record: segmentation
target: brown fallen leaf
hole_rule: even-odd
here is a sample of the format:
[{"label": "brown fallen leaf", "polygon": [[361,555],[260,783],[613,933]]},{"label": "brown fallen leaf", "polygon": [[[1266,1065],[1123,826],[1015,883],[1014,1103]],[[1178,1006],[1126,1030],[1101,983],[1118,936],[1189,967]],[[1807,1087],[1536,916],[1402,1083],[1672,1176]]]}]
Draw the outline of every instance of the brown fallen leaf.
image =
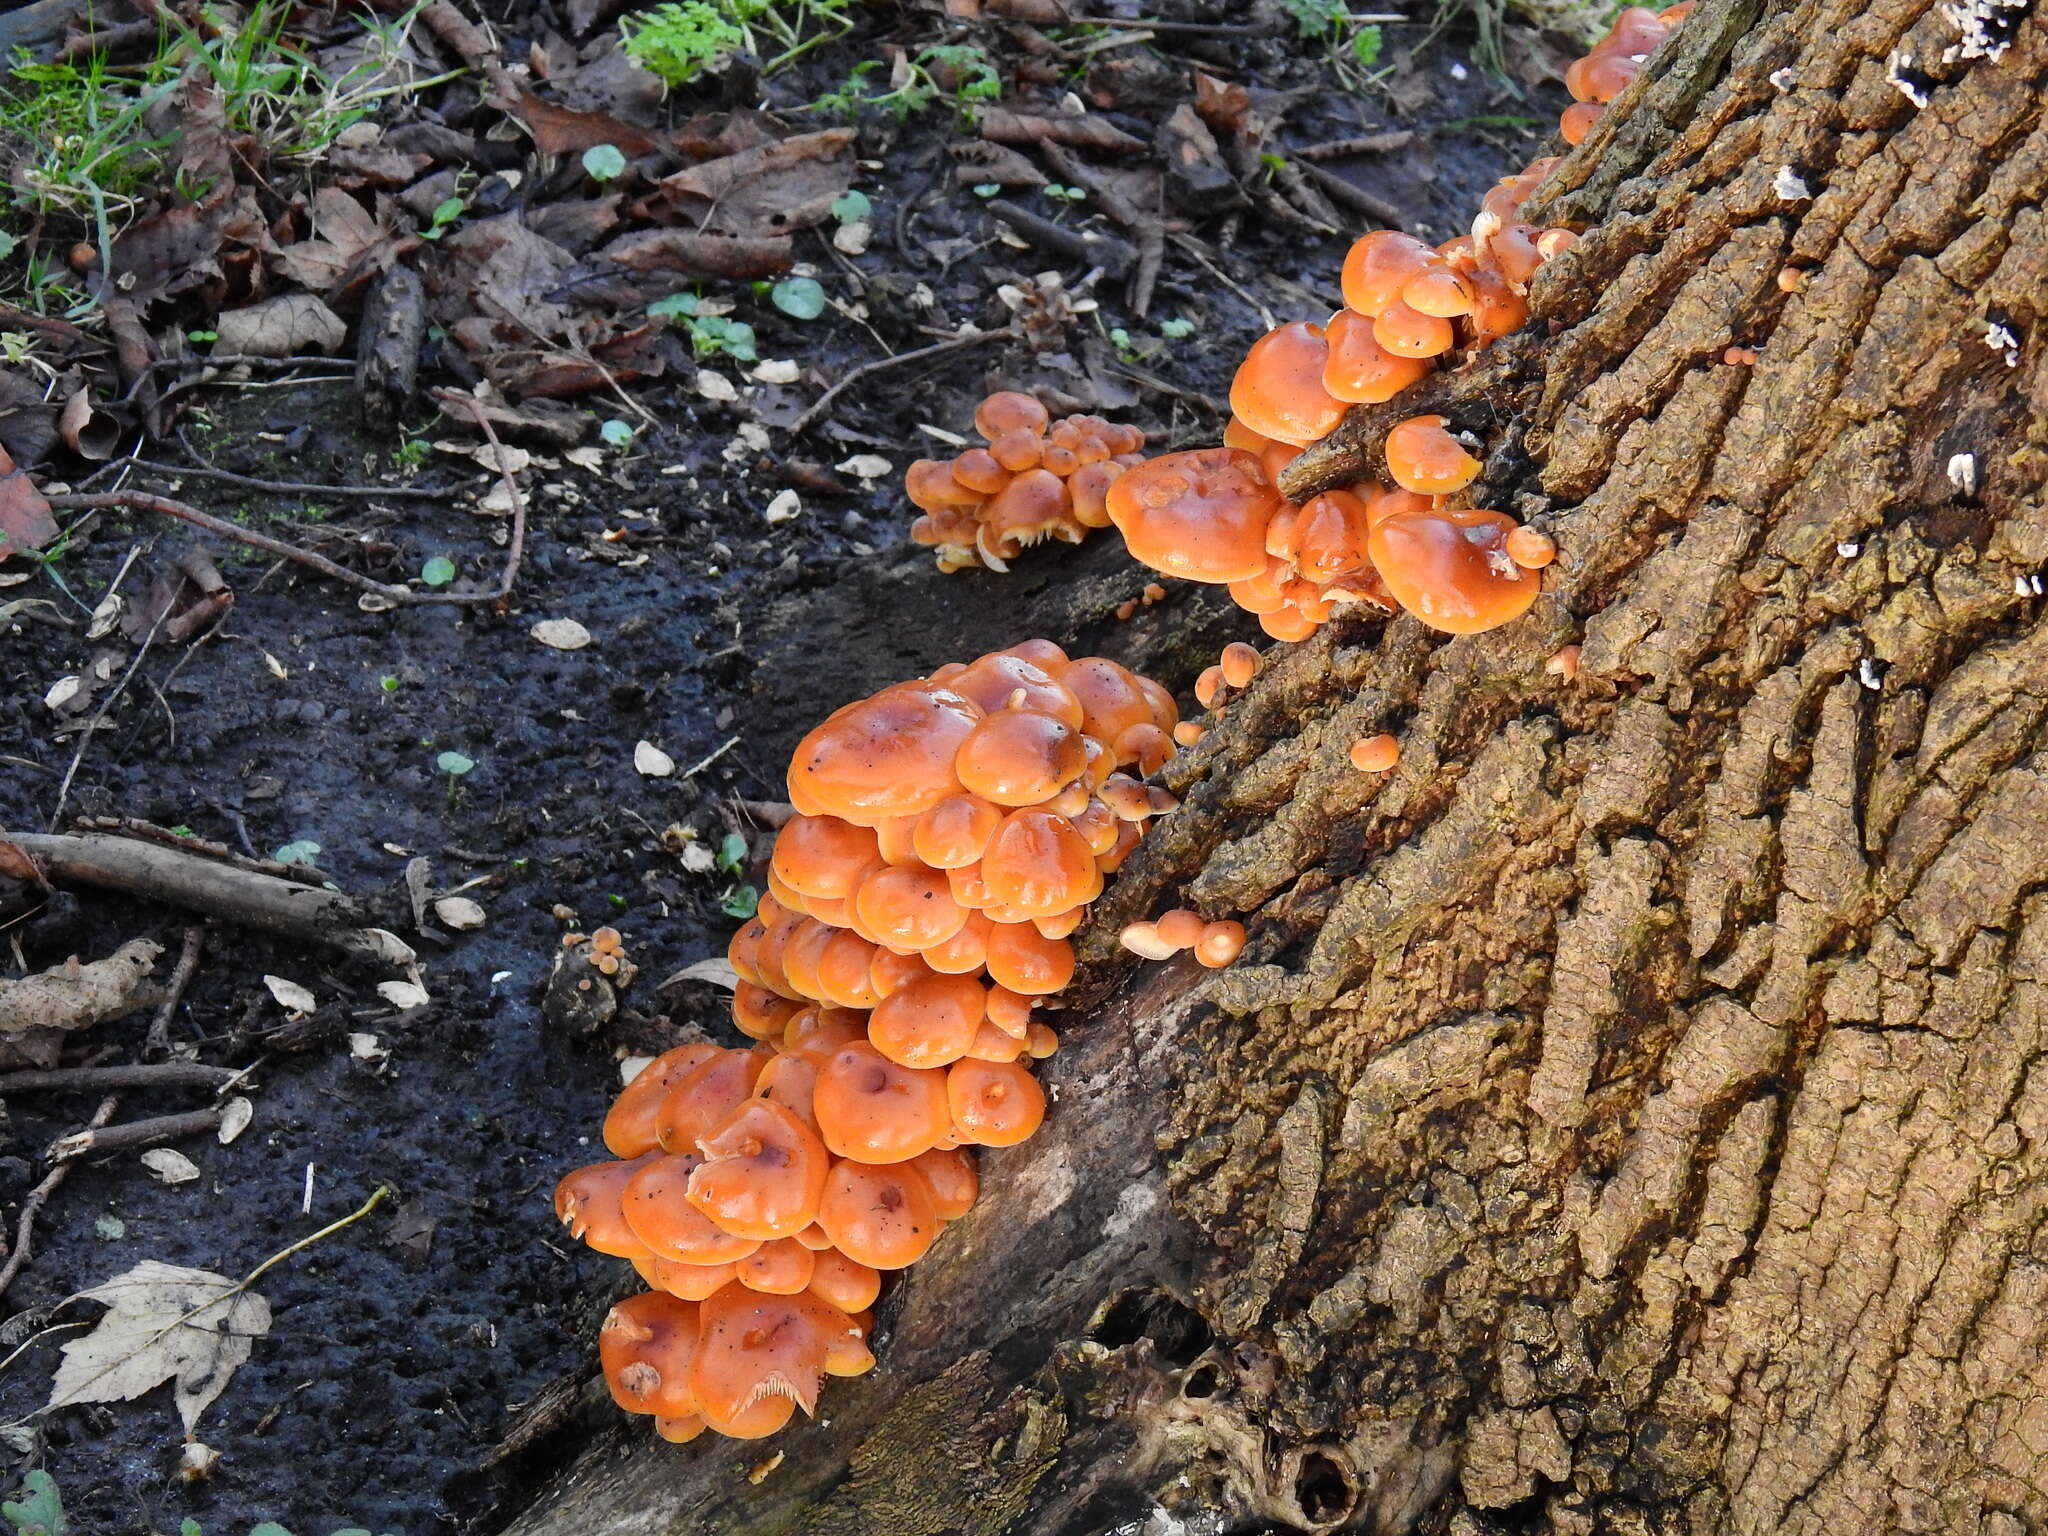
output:
[{"label": "brown fallen leaf", "polygon": [[12,555],[42,548],[57,536],[59,528],[47,500],[22,469],[18,468],[4,448],[0,448],[0,562]]},{"label": "brown fallen leaf", "polygon": [[550,157],[581,153],[599,145],[610,144],[630,158],[655,152],[664,146],[655,134],[602,112],[572,110],[544,100],[527,91],[509,105],[531,131],[537,148]]},{"label": "brown fallen leaf", "polygon": [[448,422],[474,431],[477,413],[481,413],[501,437],[530,440],[555,449],[571,448],[585,436],[595,421],[590,413],[540,398],[515,405],[500,401],[477,400],[472,403],[446,396],[439,398],[440,413]]},{"label": "brown fallen leaf", "polygon": [[223,312],[216,318],[217,346],[222,353],[267,357],[286,357],[311,352],[332,353],[341,347],[347,336],[347,325],[312,293],[291,293],[249,307]]},{"label": "brown fallen leaf", "polygon": [[105,959],[81,963],[76,956],[44,972],[17,979],[0,978],[0,1036],[16,1036],[39,1030],[77,1030],[122,1017],[154,1001],[155,991],[148,979],[163,946],[147,939],[130,940]]},{"label": "brown fallen leaf", "polygon": [[637,208],[645,218],[679,217],[700,231],[752,237],[783,235],[827,220],[833,202],[849,188],[855,169],[852,153],[854,130],[838,128],[798,136],[726,156],[664,177]]},{"label": "brown fallen leaf", "polygon": [[741,109],[730,112],[699,113],[692,116],[674,134],[676,146],[685,154],[698,160],[709,160],[776,143],[780,137],[780,127],[766,114],[750,109]]},{"label": "brown fallen leaf", "polygon": [[991,183],[1009,187],[1042,187],[1049,180],[1030,160],[1014,149],[988,140],[960,140],[948,145],[948,152],[956,162],[955,179],[962,186]]},{"label": "brown fallen leaf", "polygon": [[1092,114],[1052,115],[1019,112],[996,106],[985,106],[980,113],[979,130],[982,137],[999,143],[1029,145],[1051,142],[1067,147],[1107,153],[1134,154],[1146,150],[1145,143]]},{"label": "brown fallen leaf", "polygon": [[110,458],[118,442],[120,431],[119,424],[109,413],[95,409],[90,392],[82,387],[73,391],[66,400],[58,418],[58,435],[74,453],[96,462]]},{"label": "brown fallen leaf", "polygon": [[741,237],[679,229],[658,229],[633,232],[617,238],[597,254],[635,272],[672,271],[748,279],[778,274],[788,269],[793,260],[793,242],[789,236]]},{"label": "brown fallen leaf", "polygon": [[196,548],[179,557],[173,565],[157,573],[144,600],[124,614],[120,626],[128,639],[140,643],[153,633],[159,643],[183,644],[214,626],[233,604],[234,595],[206,552]]},{"label": "brown fallen leaf", "polygon": [[273,269],[292,282],[323,295],[333,289],[354,260],[388,233],[352,195],[332,187],[325,187],[314,194],[311,211],[312,233],[308,238],[282,248],[272,260]]},{"label": "brown fallen leaf", "polygon": [[410,153],[380,146],[360,147],[336,147],[328,152],[323,169],[337,187],[401,187],[409,185],[435,163],[433,156],[422,153]]}]

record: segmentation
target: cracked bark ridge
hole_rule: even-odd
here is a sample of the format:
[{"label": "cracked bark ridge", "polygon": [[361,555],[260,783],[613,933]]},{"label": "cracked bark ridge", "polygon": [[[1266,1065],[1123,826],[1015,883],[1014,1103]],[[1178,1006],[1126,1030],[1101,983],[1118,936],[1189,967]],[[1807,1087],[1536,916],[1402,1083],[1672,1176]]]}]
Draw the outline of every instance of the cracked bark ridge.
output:
[{"label": "cracked bark ridge", "polygon": [[[1956,46],[1969,12],[1923,0],[1708,0],[1681,35],[1700,40],[1637,91],[1638,114],[1595,137],[1627,149],[1611,185],[1577,156],[1565,174],[1599,203],[1599,228],[1546,274],[1549,321],[1515,404],[1523,460],[1496,488],[1559,540],[1544,599],[1517,625],[1469,638],[1342,618],[1275,657],[1176,773],[1186,802],[1134,856],[1089,933],[1046,1135],[985,1161],[983,1202],[901,1286],[877,1373],[839,1386],[824,1421],[776,1441],[786,1459],[756,1488],[735,1475],[735,1453],[600,1439],[515,1526],[516,1531],[1054,1535],[1122,1529],[1497,1532],[2026,1532],[2048,1523],[2048,837],[2048,620],[2032,581],[2048,559],[2048,216],[2048,17],[2018,10],[1998,58]],[[1105,936],[1180,899],[1252,930],[1237,967],[1127,967]],[[1394,772],[1351,771],[1348,743],[1382,729],[1403,742]],[[1584,647],[1572,686],[1542,668],[1567,640]]]}]

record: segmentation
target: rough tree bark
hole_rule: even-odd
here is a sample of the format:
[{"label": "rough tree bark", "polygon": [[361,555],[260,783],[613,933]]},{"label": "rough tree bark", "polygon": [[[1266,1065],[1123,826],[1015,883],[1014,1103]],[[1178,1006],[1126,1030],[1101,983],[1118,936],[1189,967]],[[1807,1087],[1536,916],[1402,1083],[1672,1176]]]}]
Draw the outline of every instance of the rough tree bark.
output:
[{"label": "rough tree bark", "polygon": [[[1048,1132],[991,1164],[984,1204],[913,1272],[875,1377],[830,1387],[821,1422],[760,1447],[608,1441],[569,1469],[515,1525],[519,1532],[906,1535],[1179,1531],[2019,1532],[2048,1526],[2048,635],[2036,574],[2048,559],[2048,222],[2048,17],[2013,8],[1990,18],[2003,52],[1968,47],[1984,19],[1928,0],[1708,0],[1620,119],[1567,167],[1565,209],[1598,229],[1545,279],[1546,329],[1504,345],[1443,409],[1489,432],[1488,497],[1554,529],[1563,554],[1530,618],[1480,638],[1341,622],[1281,654],[1181,768],[1188,803],[1127,870],[1096,921]],[[1254,944],[1231,971],[1120,967],[1104,936],[1183,891],[1209,915],[1246,914]],[[1302,479],[1370,462],[1374,426],[1363,414]],[[1349,769],[1347,743],[1386,728],[1404,744],[1384,779]],[[1576,684],[1545,675],[1546,657],[1582,642]],[[738,1470],[779,1451],[785,1459],[755,1487]]]}]

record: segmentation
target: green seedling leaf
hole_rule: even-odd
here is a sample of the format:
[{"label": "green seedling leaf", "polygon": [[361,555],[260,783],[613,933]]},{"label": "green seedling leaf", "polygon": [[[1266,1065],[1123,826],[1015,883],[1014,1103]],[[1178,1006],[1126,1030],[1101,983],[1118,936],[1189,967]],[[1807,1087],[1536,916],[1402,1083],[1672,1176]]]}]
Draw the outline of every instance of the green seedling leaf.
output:
[{"label": "green seedling leaf", "polygon": [[323,845],[305,838],[286,843],[274,851],[273,858],[277,863],[312,865],[316,863]]},{"label": "green seedling leaf", "polygon": [[1159,321],[1159,332],[1168,339],[1176,340],[1183,339],[1192,334],[1196,328],[1194,322],[1183,318],[1172,318]]},{"label": "green seedling leaf", "polygon": [[180,1536],[204,1536],[203,1530],[195,1519],[188,1517],[181,1521],[180,1530]]},{"label": "green seedling leaf", "polygon": [[646,313],[653,318],[669,318],[694,316],[697,312],[699,302],[696,295],[688,293],[675,293],[662,298],[648,305]]},{"label": "green seedling leaf", "polygon": [[614,448],[621,449],[628,447],[634,440],[635,430],[630,424],[621,419],[613,418],[603,422],[600,427],[600,437],[608,445]]},{"label": "green seedling leaf", "polygon": [[775,283],[770,292],[770,299],[774,306],[786,314],[799,320],[812,320],[822,314],[826,306],[826,294],[821,284],[813,278],[795,277]]},{"label": "green seedling leaf", "polygon": [[748,851],[748,841],[742,833],[734,832],[725,835],[721,840],[718,855],[720,865],[731,873],[737,874],[744,866]]},{"label": "green seedling leaf", "polygon": [[250,1528],[249,1536],[293,1536],[290,1531],[277,1522],[265,1520]]},{"label": "green seedling leaf", "polygon": [[449,750],[439,753],[436,759],[437,768],[443,773],[456,777],[466,774],[476,766],[474,760],[459,752]]},{"label": "green seedling leaf", "polygon": [[1000,183],[987,183],[975,184],[972,189],[977,196],[987,199],[996,197],[1002,190]]},{"label": "green seedling leaf", "polygon": [[457,569],[453,561],[444,556],[435,556],[426,561],[421,568],[420,579],[430,588],[439,588],[448,585],[456,577]]},{"label": "green seedling leaf", "polygon": [[1376,25],[1368,25],[1359,28],[1352,38],[1350,45],[1352,53],[1361,66],[1370,68],[1376,65],[1381,55],[1383,40],[1381,28]]},{"label": "green seedling leaf", "polygon": [[101,1241],[118,1241],[126,1235],[126,1226],[124,1221],[116,1215],[102,1213],[95,1220],[95,1234]]},{"label": "green seedling leaf", "polygon": [[380,688],[387,693],[394,693],[399,690],[401,683],[399,678],[394,675],[385,675],[380,678]]},{"label": "green seedling leaf", "polygon": [[720,902],[720,908],[728,915],[741,920],[749,919],[756,915],[760,899],[758,891],[750,885],[739,885],[726,892]]},{"label": "green seedling leaf", "polygon": [[848,224],[867,218],[872,212],[871,200],[857,189],[850,189],[833,200],[830,210],[835,220],[841,224]]},{"label": "green seedling leaf", "polygon": [[26,1473],[16,1500],[0,1503],[0,1513],[14,1525],[18,1536],[66,1536],[68,1528],[55,1481],[48,1472],[39,1469]]},{"label": "green seedling leaf", "polygon": [[612,181],[624,173],[628,163],[624,154],[615,146],[607,143],[593,146],[585,151],[582,157],[582,164],[587,174],[600,183]]}]

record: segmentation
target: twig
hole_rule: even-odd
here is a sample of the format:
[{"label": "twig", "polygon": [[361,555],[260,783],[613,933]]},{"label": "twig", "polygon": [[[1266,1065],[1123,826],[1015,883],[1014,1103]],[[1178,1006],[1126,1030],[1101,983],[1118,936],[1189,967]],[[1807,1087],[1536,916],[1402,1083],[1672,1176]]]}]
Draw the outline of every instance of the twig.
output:
[{"label": "twig", "polygon": [[169,1033],[171,1022],[196,971],[201,953],[203,930],[195,925],[186,927],[179,957],[168,983],[167,989],[146,1037],[145,1049],[152,1054],[167,1053],[170,1047]]},{"label": "twig", "polygon": [[1175,242],[1227,290],[1234,294],[1260,316],[1262,322],[1269,330],[1277,328],[1279,323],[1270,310],[1259,300],[1228,276],[1211,258],[1203,243],[1187,234],[1175,233],[1171,237]]},{"label": "twig", "polygon": [[135,1121],[112,1127],[93,1127],[61,1137],[51,1145],[48,1156],[60,1160],[71,1159],[91,1154],[103,1154],[156,1143],[214,1129],[219,1126],[223,1111],[216,1107]]},{"label": "twig", "polygon": [[[58,1162],[24,1200],[18,1221],[13,1248],[4,1267],[0,1267],[0,1299],[4,1299],[6,1292],[30,1254],[34,1220],[51,1196],[67,1177],[71,1166],[70,1162]],[[119,1095],[109,1095],[100,1104],[87,1124],[87,1134],[104,1126],[118,1108]]]},{"label": "twig", "polygon": [[1390,228],[1400,228],[1404,221],[1401,209],[1389,200],[1358,187],[1325,166],[1304,159],[1297,168],[1311,183],[1328,197]]},{"label": "twig", "polygon": [[[130,682],[145,660],[162,626],[170,615],[171,605],[167,603],[157,614],[129,666],[115,689],[101,704],[85,728],[73,757],[62,779],[48,826],[49,830],[54,831],[59,822],[74,779],[94,735],[125,692]],[[127,567],[124,563],[121,574],[125,575]]]},{"label": "twig", "polygon": [[693,777],[716,761],[738,744],[741,738],[736,735],[729,739],[722,745],[695,765],[685,771],[681,776],[685,780]]},{"label": "twig", "polygon": [[237,366],[264,369],[277,369],[314,364],[352,366],[350,359],[337,355],[315,354],[276,357],[245,354],[209,354],[172,357],[155,360],[150,366],[157,370],[172,370],[186,366],[209,367]]},{"label": "twig", "polygon": [[1413,130],[1393,130],[1377,133],[1327,141],[1288,150],[1291,157],[1314,161],[1396,151],[1408,146],[1416,138]]},{"label": "twig", "polygon": [[327,872],[310,863],[282,863],[276,860],[244,855],[222,843],[193,834],[186,835],[133,816],[82,816],[74,819],[72,830],[76,832],[113,832],[197,854],[258,873],[317,887],[326,885],[332,878]]},{"label": "twig", "polygon": [[461,494],[465,486],[435,487],[333,485],[305,482],[271,481],[206,466],[166,464],[131,455],[120,462],[154,474],[214,481],[265,494],[342,498],[407,498],[425,500],[450,500]]},{"label": "twig", "polygon": [[423,592],[384,583],[345,568],[327,558],[251,528],[242,527],[165,496],[136,490],[50,496],[48,504],[57,509],[119,508],[167,515],[227,539],[255,547],[308,567],[341,582],[380,597],[395,606],[480,605],[499,601],[500,593],[455,593]]},{"label": "twig", "polygon": [[492,449],[501,477],[513,506],[513,521],[506,560],[496,597],[500,600],[510,598],[521,564],[527,523],[527,508],[515,477],[509,468],[504,448],[480,403],[474,397],[443,389],[434,391],[437,401],[459,403],[469,410]]},{"label": "twig", "polygon": [[112,889],[214,916],[223,920],[330,946],[386,963],[409,964],[410,948],[372,925],[373,917],[361,903],[340,893],[220,864],[196,855],[134,839],[98,834],[73,835],[0,832],[34,858],[54,885]]},{"label": "twig", "polygon": [[852,385],[877,373],[930,359],[998,339],[1007,339],[1012,334],[1006,329],[959,336],[921,348],[872,361],[852,371],[831,387],[791,425],[792,434],[803,432],[842,394]]},{"label": "twig", "polygon": [[233,1069],[190,1062],[177,1061],[88,1067],[32,1069],[0,1074],[0,1098],[28,1092],[59,1092],[97,1089],[140,1088],[164,1086],[223,1088],[244,1076],[246,1069]]},{"label": "twig", "polygon": [[1125,198],[1119,190],[1061,145],[1048,141],[1038,146],[1048,161],[1066,181],[1086,188],[1096,206],[1115,222],[1134,233],[1137,240],[1137,261],[1125,293],[1133,312],[1141,318],[1147,318],[1163,258],[1165,230],[1160,217],[1146,213]]},{"label": "twig", "polygon": [[1111,275],[1120,276],[1129,270],[1136,261],[1136,250],[1122,239],[1064,226],[1005,200],[995,199],[985,206],[989,214],[1035,245],[1086,265],[1100,266]]}]

